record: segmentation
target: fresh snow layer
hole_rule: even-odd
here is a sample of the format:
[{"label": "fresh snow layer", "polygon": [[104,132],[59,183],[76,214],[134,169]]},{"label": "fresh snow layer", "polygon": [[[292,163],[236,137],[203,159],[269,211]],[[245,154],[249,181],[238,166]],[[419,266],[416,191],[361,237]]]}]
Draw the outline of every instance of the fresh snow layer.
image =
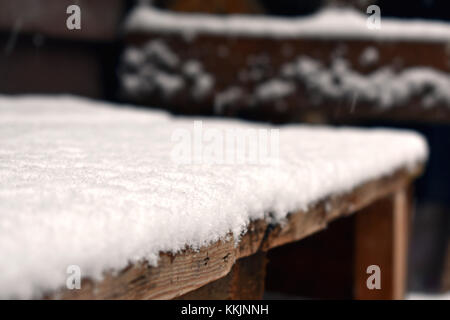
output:
[{"label": "fresh snow layer", "polygon": [[[65,96],[38,96],[12,97],[0,96],[0,298],[23,298],[38,297],[46,292],[66,286],[67,266],[79,265],[83,277],[100,279],[104,271],[118,271],[132,262],[145,260],[156,266],[160,252],[179,252],[187,247],[198,248],[229,236],[239,239],[251,220],[267,218],[274,223],[281,222],[289,212],[302,209],[331,194],[346,192],[368,180],[389,174],[401,167],[408,167],[426,159],[428,150],[424,138],[413,132],[382,129],[360,129],[294,125],[279,128],[279,165],[222,165],[206,164],[180,165],[172,161],[172,135],[178,129],[193,130],[193,118],[175,118],[166,113],[115,106],[85,99]],[[274,127],[227,120],[203,119],[203,129],[274,129]]]},{"label": "fresh snow layer", "polygon": [[295,18],[280,18],[244,15],[221,16],[204,14],[178,13],[163,11],[147,5],[136,6],[129,16],[126,22],[126,28],[128,32],[175,32],[188,35],[203,34],[209,34],[284,38],[288,37],[347,38],[391,40],[450,41],[450,24],[443,22],[416,20],[405,20],[386,18],[381,18],[381,29],[375,30],[367,28],[367,20],[369,16],[348,8],[328,8],[310,16]]}]

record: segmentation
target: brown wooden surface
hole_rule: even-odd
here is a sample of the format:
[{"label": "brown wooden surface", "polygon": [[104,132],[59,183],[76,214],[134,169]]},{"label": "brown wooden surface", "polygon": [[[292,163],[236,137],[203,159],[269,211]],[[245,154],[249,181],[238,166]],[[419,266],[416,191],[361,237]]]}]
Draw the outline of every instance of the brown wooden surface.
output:
[{"label": "brown wooden surface", "polygon": [[[152,106],[156,105],[174,112],[184,114],[201,114],[210,115],[215,114],[214,105],[219,95],[231,87],[238,87],[242,92],[241,97],[226,107],[219,114],[226,116],[279,123],[296,122],[346,123],[367,120],[390,120],[446,123],[450,122],[450,107],[443,103],[430,107],[423,105],[419,94],[400,104],[387,108],[382,108],[378,105],[351,99],[325,99],[317,102],[316,95],[308,90],[304,83],[297,81],[295,90],[292,94],[274,101],[256,102],[252,95],[256,87],[264,82],[281,76],[282,66],[302,56],[307,56],[329,66],[337,56],[351,63],[352,69],[362,74],[369,74],[381,68],[388,67],[397,72],[413,67],[426,67],[442,72],[450,73],[448,44],[444,42],[408,41],[377,41],[373,40],[292,38],[284,39],[277,39],[250,37],[213,36],[200,34],[193,38],[187,39],[180,35],[174,34],[157,35],[150,33],[132,33],[127,36],[127,42],[131,45],[140,46],[157,38],[167,44],[171,51],[176,53],[181,61],[195,60],[201,62],[205,71],[213,76],[215,83],[211,93],[200,100],[193,97],[188,87],[168,99],[155,93],[138,97],[126,97],[136,103]],[[377,61],[372,64],[361,64],[360,59],[363,52],[370,47],[376,49],[379,56]],[[240,75],[250,74],[252,68],[257,68],[260,76],[254,78]],[[256,67],[251,63],[259,58],[263,61]]]},{"label": "brown wooden surface", "polygon": [[[404,296],[406,280],[409,225],[409,219],[412,190],[408,189],[403,189],[378,200],[359,211],[356,215],[331,223],[327,229],[304,240],[271,250],[268,255],[269,260],[268,269],[267,286],[268,290],[293,296],[323,299],[400,299]],[[366,285],[366,280],[370,275],[365,272],[370,265],[380,265],[382,283],[381,290],[369,290]]]},{"label": "brown wooden surface", "polygon": [[[407,188],[399,190],[385,198],[379,200],[356,215],[355,237],[355,299],[403,299],[406,289],[408,240],[409,212],[409,194]],[[366,282],[370,274],[365,273],[369,265],[375,265],[380,267],[381,273],[381,289],[369,289]]]},{"label": "brown wooden surface", "polygon": [[226,276],[197,289],[182,296],[178,299],[191,300],[236,300],[240,299],[251,300],[257,300],[263,297],[266,272],[266,252],[258,252],[256,254],[237,260],[231,270]]},{"label": "brown wooden surface", "polygon": [[117,274],[107,273],[104,280],[96,283],[88,279],[83,280],[81,290],[64,290],[50,298],[83,299],[166,299],[175,298],[201,287],[228,274],[237,260],[271,248],[302,239],[326,227],[328,223],[339,217],[351,214],[377,200],[406,187],[422,170],[422,166],[418,166],[413,170],[400,170],[391,175],[365,183],[349,193],[331,196],[318,203],[306,212],[297,212],[289,215],[285,224],[274,226],[263,220],[254,221],[250,225],[247,232],[242,238],[237,247],[234,245],[235,241],[231,237],[226,241],[220,241],[202,249],[197,252],[187,250],[177,255],[161,254],[158,267],[151,267],[144,263],[132,265]]}]

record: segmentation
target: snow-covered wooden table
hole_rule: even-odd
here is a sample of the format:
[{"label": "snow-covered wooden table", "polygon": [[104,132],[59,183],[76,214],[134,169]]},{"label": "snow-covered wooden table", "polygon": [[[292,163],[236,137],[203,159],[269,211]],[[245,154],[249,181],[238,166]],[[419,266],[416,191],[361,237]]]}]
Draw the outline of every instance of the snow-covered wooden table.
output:
[{"label": "snow-covered wooden table", "polygon": [[[81,291],[67,291],[55,297],[69,299],[170,299],[174,298],[191,299],[261,299],[263,294],[266,272],[266,251],[272,248],[300,240],[326,228],[335,219],[356,213],[355,263],[354,268],[354,299],[403,299],[406,287],[408,238],[411,209],[410,187],[413,180],[420,174],[422,168],[419,164],[414,170],[400,170],[387,177],[370,181],[343,195],[329,197],[308,210],[291,213],[284,227],[271,225],[263,220],[252,222],[236,248],[233,240],[216,242],[197,251],[189,250],[176,254],[162,254],[158,267],[150,267],[145,263],[139,263],[128,267],[116,275],[108,275],[101,283],[85,282]],[[369,290],[366,285],[367,278],[371,275],[366,272],[369,265],[378,265],[382,271],[381,278],[381,290]],[[311,273],[310,277],[320,277],[320,274]],[[335,261],[330,259],[330,269]],[[296,253],[292,251],[293,259]]]},{"label": "snow-covered wooden table", "polygon": [[[409,189],[414,178],[420,173],[427,158],[427,146],[421,135],[406,131],[300,126],[275,127],[232,121],[201,119],[205,135],[199,139],[206,147],[213,131],[222,133],[228,130],[278,130],[278,162],[261,165],[234,163],[177,163],[172,154],[181,137],[195,137],[196,123],[191,118],[173,118],[165,113],[110,105],[72,97],[2,97],[0,103],[0,298],[15,298],[163,299],[178,298],[260,298],[264,287],[266,251],[307,237],[324,228],[334,219],[356,213],[355,264],[355,298],[401,298],[404,292],[406,270],[407,234],[410,206]],[[366,267],[376,264],[382,268],[382,289],[369,291],[366,287]],[[81,290],[65,289],[69,265],[81,269]]]},{"label": "snow-covered wooden table", "polygon": [[233,15],[173,12],[145,6],[136,6],[129,14],[125,28],[127,48],[122,58],[121,79],[123,91],[128,101],[145,105],[156,105],[179,114],[219,115],[275,123],[297,123],[348,124],[386,123],[409,126],[413,122],[430,125],[450,123],[450,23],[443,21],[383,17],[381,30],[368,28],[368,15],[349,8],[326,8],[308,16],[290,17],[272,17],[265,15]]}]

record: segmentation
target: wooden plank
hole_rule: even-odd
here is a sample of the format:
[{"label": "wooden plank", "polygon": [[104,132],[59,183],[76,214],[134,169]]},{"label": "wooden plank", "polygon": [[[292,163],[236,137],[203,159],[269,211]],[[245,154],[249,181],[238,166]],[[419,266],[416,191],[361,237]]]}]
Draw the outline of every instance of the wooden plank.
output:
[{"label": "wooden plank", "polygon": [[253,255],[237,260],[232,269],[226,276],[197,289],[182,296],[178,299],[191,300],[255,300],[262,299],[264,291],[266,271],[266,252],[259,252]]},{"label": "wooden plank", "polygon": [[[356,297],[362,299],[389,299],[403,297],[406,280],[407,242],[410,224],[407,218],[412,209],[409,205],[412,192],[412,187],[404,191],[400,191],[379,200],[358,212],[354,216],[336,221],[330,224],[327,229],[299,242],[286,245],[270,251],[268,255],[269,261],[267,274],[267,287],[270,291],[302,297],[325,299],[350,299]],[[372,292],[366,288],[366,281],[369,276],[366,272],[367,267],[372,264],[381,266],[383,279],[382,292]]]},{"label": "wooden plank", "polygon": [[[295,90],[290,94],[275,100],[255,102],[254,89],[263,83],[276,78],[283,78],[282,72],[283,66],[301,57],[309,57],[329,67],[337,56],[348,62],[355,72],[366,75],[387,67],[397,73],[417,66],[429,68],[445,73],[450,73],[450,51],[446,42],[357,40],[353,39],[314,39],[310,38],[288,39],[272,39],[268,38],[215,36],[200,34],[193,38],[186,39],[176,34],[159,35],[152,33],[135,33],[127,34],[127,44],[139,47],[153,40],[160,40],[167,44],[171,51],[176,53],[181,61],[197,60],[201,62],[204,70],[215,79],[213,91],[200,100],[192,96],[190,88],[187,87],[168,99],[153,92],[139,98],[131,96],[126,97],[136,103],[152,106],[157,105],[176,113],[213,115],[218,113],[214,108],[219,96],[229,88],[238,87],[241,91],[240,96],[227,104],[219,114],[234,117],[279,123],[300,122],[349,123],[367,120],[390,120],[419,122],[450,123],[450,110],[445,102],[431,106],[425,106],[419,93],[392,107],[380,108],[379,103],[365,102],[361,99],[325,98],[318,102],[317,94],[308,90],[307,85],[299,80],[295,82]],[[367,48],[373,48],[378,56],[377,60],[370,64],[361,63],[361,57]],[[258,77],[251,77],[252,71],[257,71]],[[251,62],[260,59],[257,65]]]},{"label": "wooden plank", "polygon": [[81,290],[64,291],[54,298],[62,299],[170,299],[187,293],[228,274],[236,260],[236,252],[233,241],[229,240],[225,242],[220,241],[197,252],[189,250],[176,255],[161,254],[158,267],[152,267],[143,262],[130,266],[116,275],[108,273],[103,281],[96,283],[88,279],[82,280]]},{"label": "wooden plank", "polygon": [[188,249],[181,253],[174,255],[162,253],[158,267],[151,267],[144,263],[132,265],[117,274],[109,272],[105,274],[105,279],[97,283],[84,278],[81,290],[63,290],[49,298],[74,299],[168,299],[175,298],[201,287],[228,274],[237,260],[284,244],[302,239],[326,227],[328,223],[339,217],[350,214],[385,196],[400,190],[411,183],[414,178],[419,175],[423,168],[420,164],[413,170],[402,169],[391,175],[365,183],[349,193],[329,197],[318,203],[306,212],[297,212],[290,215],[286,224],[274,226],[263,220],[255,221],[251,223],[246,234],[241,239],[239,245],[235,247],[235,240],[230,236],[227,241],[220,241],[196,252]]},{"label": "wooden plank", "polygon": [[[403,299],[406,289],[407,261],[409,226],[409,193],[407,188],[403,188],[369,206],[356,215],[355,234],[355,299]],[[368,273],[368,267],[374,265],[380,268],[380,276],[381,288],[368,288],[367,281],[372,272]]]}]

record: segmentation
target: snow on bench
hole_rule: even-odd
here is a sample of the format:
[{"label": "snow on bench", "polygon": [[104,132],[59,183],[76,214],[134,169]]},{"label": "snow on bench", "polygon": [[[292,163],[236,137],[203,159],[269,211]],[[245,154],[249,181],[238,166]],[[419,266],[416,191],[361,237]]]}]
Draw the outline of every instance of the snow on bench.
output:
[{"label": "snow on bench", "polygon": [[196,107],[195,113],[233,116],[248,119],[291,123],[293,119],[317,122],[347,123],[362,120],[448,122],[450,118],[450,97],[449,56],[450,24],[445,22],[405,19],[382,18],[380,31],[367,28],[368,16],[352,9],[328,8],[312,15],[294,18],[278,18],[254,15],[219,15],[170,12],[146,6],[138,6],[129,14],[126,25],[128,47],[122,58],[120,76],[122,92],[129,100],[139,104],[155,104],[183,115],[192,113],[192,104]]},{"label": "snow on bench", "polygon": [[380,30],[372,30],[367,27],[367,20],[368,16],[354,10],[346,8],[327,8],[311,16],[295,18],[284,18],[266,17],[251,15],[242,15],[222,16],[206,14],[176,13],[160,10],[147,5],[136,6],[129,16],[126,22],[126,30],[131,33],[136,32],[179,33],[189,36],[194,36],[198,34],[249,37],[295,38],[304,37],[324,38],[328,39],[335,38],[371,39],[405,41],[417,40],[426,42],[445,41],[450,40],[450,24],[443,22],[433,22],[416,19],[408,21],[391,18],[383,18]]},{"label": "snow on bench", "polygon": [[84,276],[99,280],[105,271],[119,271],[131,263],[144,260],[156,267],[161,252],[177,253],[187,248],[198,249],[231,236],[237,241],[252,221],[264,219],[275,224],[284,222],[290,212],[304,210],[328,196],[348,192],[370,180],[389,175],[402,168],[411,168],[427,159],[427,145],[422,136],[413,132],[382,129],[363,129],[294,125],[276,128],[269,126],[226,120],[202,119],[203,130],[279,129],[279,158],[276,164],[260,165],[245,164],[223,165],[204,163],[180,164],[173,159],[174,132],[194,132],[194,118],[173,117],[163,112],[137,109],[130,106],[120,106],[68,96],[30,96],[14,97],[0,96],[0,298],[31,298],[65,287],[68,265],[78,265]]},{"label": "snow on bench", "polygon": [[[340,58],[333,59],[330,66],[326,66],[322,61],[300,54],[297,58],[291,58],[278,67],[272,65],[272,69],[279,69],[275,77],[265,79],[261,70],[253,90],[246,88],[242,82],[234,79],[227,89],[217,93],[214,98],[214,113],[219,114],[226,114],[229,108],[249,106],[258,106],[279,101],[293,96],[299,92],[303,86],[310,95],[314,107],[325,101],[350,101],[350,104],[368,104],[381,111],[394,107],[401,108],[417,99],[426,110],[436,106],[450,106],[450,77],[448,73],[422,66],[406,68],[400,72],[390,65],[386,65],[368,74],[361,73],[353,67],[348,59]],[[214,90],[215,78],[220,79],[222,75],[218,69],[209,70],[212,74],[205,71],[202,63],[181,57],[175,53],[161,40],[151,40],[141,48],[132,46],[126,50],[123,59],[124,71],[121,75],[122,87],[130,99],[141,100],[150,99],[158,95],[163,96],[166,102],[184,92],[191,95],[197,101],[207,97]],[[368,61],[379,53],[374,49],[369,47],[360,57]],[[231,66],[227,69],[243,75],[246,67],[241,69]],[[188,69],[193,69],[192,75],[188,74]],[[252,69],[246,73],[252,74]]]}]

